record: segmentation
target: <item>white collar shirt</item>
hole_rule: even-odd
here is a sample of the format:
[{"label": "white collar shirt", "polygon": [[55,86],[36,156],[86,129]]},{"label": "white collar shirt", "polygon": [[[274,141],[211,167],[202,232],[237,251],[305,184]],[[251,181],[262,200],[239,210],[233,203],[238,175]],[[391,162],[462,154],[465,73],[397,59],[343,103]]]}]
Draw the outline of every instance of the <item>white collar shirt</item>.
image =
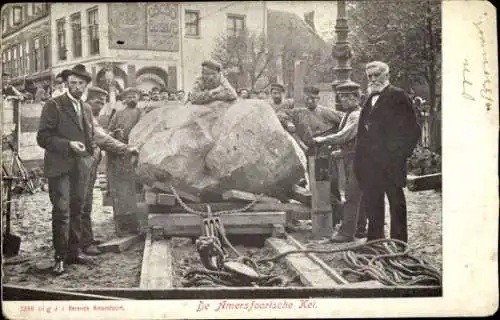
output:
[{"label": "white collar shirt", "polygon": [[74,109],[80,121],[81,121],[81,117],[82,113],[81,112],[82,106],[82,102],[71,95],[69,91],[66,92],[66,93],[68,97],[69,97],[72,102]]},{"label": "white collar shirt", "polygon": [[371,106],[373,107],[376,103],[379,98],[381,93],[389,84],[386,84],[379,92],[372,96],[371,101]]}]

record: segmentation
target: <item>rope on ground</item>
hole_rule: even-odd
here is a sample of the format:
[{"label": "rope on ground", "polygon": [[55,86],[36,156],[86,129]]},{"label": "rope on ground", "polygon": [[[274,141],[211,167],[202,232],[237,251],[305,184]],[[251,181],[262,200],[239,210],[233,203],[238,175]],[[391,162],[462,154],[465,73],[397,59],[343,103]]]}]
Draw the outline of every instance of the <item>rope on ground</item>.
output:
[{"label": "rope on ground", "polygon": [[[214,234],[218,236],[203,236],[198,238],[196,242],[196,247],[205,268],[196,267],[188,269],[184,275],[184,279],[182,283],[183,287],[212,287],[229,286],[233,287],[246,286],[253,286],[257,287],[262,286],[266,287],[271,286],[285,286],[289,283],[287,278],[271,273],[275,265],[271,262],[258,263],[249,257],[242,255],[230,242],[225,233],[224,226],[219,224],[215,226]],[[256,277],[252,277],[225,270],[223,262],[228,256],[224,255],[223,246],[229,247],[237,257],[236,261],[253,269],[256,273]],[[211,257],[216,257],[218,270],[214,267],[210,261]],[[262,264],[262,267],[257,264]]]},{"label": "rope on ground", "polygon": [[[349,245],[343,247],[330,249],[321,249],[313,248],[302,250],[295,250],[283,253],[267,260],[274,260],[279,259],[289,254],[300,253],[309,253],[328,254],[341,253],[343,261],[349,266],[340,270],[343,275],[350,274],[358,276],[362,280],[376,280],[385,285],[390,286],[435,285],[441,285],[441,275],[438,270],[419,259],[410,255],[410,250],[407,243],[394,239],[380,239],[361,244]],[[326,262],[333,260],[331,256]]]}]

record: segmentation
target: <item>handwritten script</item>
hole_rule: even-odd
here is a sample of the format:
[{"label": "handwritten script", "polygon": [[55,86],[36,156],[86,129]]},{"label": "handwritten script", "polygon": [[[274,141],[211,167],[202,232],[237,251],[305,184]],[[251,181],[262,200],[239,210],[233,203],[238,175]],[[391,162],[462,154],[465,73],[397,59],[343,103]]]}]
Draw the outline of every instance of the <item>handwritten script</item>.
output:
[{"label": "handwritten script", "polygon": [[[479,20],[472,23],[478,33],[478,38],[480,43],[482,68],[480,90],[479,89],[480,98],[484,101],[484,105],[487,111],[491,110],[493,102],[493,96],[491,76],[490,67],[490,63],[488,59],[488,45],[483,27],[483,19],[477,19]],[[462,96],[468,100],[475,101],[474,95],[470,93],[469,89],[473,87],[473,83],[469,80],[468,75],[472,72],[470,63],[468,59],[464,59],[463,66]],[[483,13],[484,18],[487,18],[487,13]]]}]

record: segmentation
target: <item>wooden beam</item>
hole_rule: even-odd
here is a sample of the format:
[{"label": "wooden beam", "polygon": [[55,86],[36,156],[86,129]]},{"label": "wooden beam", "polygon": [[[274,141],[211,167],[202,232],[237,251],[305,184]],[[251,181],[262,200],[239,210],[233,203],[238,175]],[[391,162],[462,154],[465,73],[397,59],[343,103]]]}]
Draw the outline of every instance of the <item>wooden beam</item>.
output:
[{"label": "wooden beam", "polygon": [[[313,253],[308,253],[307,256],[311,258],[311,260],[319,266],[333,279],[339,284],[349,284],[349,282],[339,274],[339,273],[329,266],[315,254]],[[291,236],[287,235],[286,239],[298,248],[301,249],[306,249],[301,243]]]},{"label": "wooden beam", "polygon": [[173,269],[173,263],[172,250],[168,240],[164,239],[154,240],[150,231],[146,235],[145,246],[143,256],[141,273],[140,278],[140,288],[157,289],[164,289],[173,287],[173,278],[174,274]]},{"label": "wooden beam", "polygon": [[413,191],[420,191],[438,189],[442,187],[442,173],[435,173],[437,174],[432,174],[420,176],[413,176],[409,175],[407,178],[407,184],[408,190]]},{"label": "wooden beam", "polygon": [[[178,195],[182,198],[196,203],[200,203],[201,201],[201,190],[196,189],[196,188],[185,186],[176,186],[175,189]],[[155,182],[152,187],[166,192],[172,193],[170,186],[164,183],[159,182]]]},{"label": "wooden beam", "polygon": [[143,235],[140,234],[136,235],[132,235],[121,238],[111,240],[101,244],[96,247],[102,252],[109,252],[120,253],[126,250],[136,243],[138,243],[143,237]]},{"label": "wooden beam", "polygon": [[[305,205],[297,203],[256,203],[246,211],[253,212],[268,212],[275,211],[292,212],[297,215],[301,215],[310,219],[311,208]],[[208,204],[211,208],[212,212],[227,210],[242,209],[246,205],[239,202],[229,202],[216,202],[192,203],[188,204],[191,209],[206,212]],[[169,212],[186,212],[181,206],[177,205],[175,206],[167,209],[167,208],[159,206],[152,206],[150,209],[150,213],[165,214],[169,214]]]},{"label": "wooden beam", "polygon": [[[231,213],[221,215],[221,219],[225,226],[263,225],[283,224],[286,223],[286,212],[245,212],[243,213]],[[158,225],[167,225],[190,226],[200,226],[201,218],[198,214],[184,213],[174,213],[170,214],[149,214],[149,226]]]},{"label": "wooden beam", "polygon": [[290,194],[290,198],[300,202],[306,205],[310,206],[312,202],[312,196],[311,192],[302,187],[298,186],[299,185],[294,185],[292,192]]},{"label": "wooden beam", "polygon": [[156,193],[150,190],[145,190],[145,200],[146,204],[151,205],[156,205],[157,203],[157,197],[158,193]]},{"label": "wooden beam", "polygon": [[[287,266],[299,275],[301,282],[308,287],[338,287],[338,283],[331,278],[324,270],[310,259],[310,258],[303,254],[291,254],[284,257]],[[268,238],[265,243],[279,254],[298,249],[295,245],[292,245],[285,240],[274,238]]]},{"label": "wooden beam", "polygon": [[155,192],[150,190],[146,190],[145,193],[145,199],[147,204],[150,205],[155,205],[174,206],[177,202],[176,198],[173,194],[161,193]]},{"label": "wooden beam", "polygon": [[[228,226],[224,226],[226,235],[263,235],[272,236],[273,232],[273,225],[262,225]],[[163,235],[168,238],[171,237],[197,237],[201,235],[201,229],[200,225],[196,226],[163,226]]]},{"label": "wooden beam", "polygon": [[330,199],[330,181],[318,181],[316,177],[317,167],[317,162],[316,164],[317,157],[313,156],[308,156],[309,174],[309,181],[312,198],[311,202],[312,208],[311,212],[312,228],[312,232],[315,239],[332,236],[333,231],[333,219],[331,210]]},{"label": "wooden beam", "polygon": [[177,200],[175,196],[173,194],[159,193],[157,196],[157,204],[162,205],[170,206],[174,206],[177,202]]},{"label": "wooden beam", "polygon": [[255,194],[248,192],[237,190],[226,190],[222,195],[223,199],[226,200],[242,200],[250,202],[254,201],[259,198],[258,202],[275,203],[282,203],[278,199],[266,196],[259,196]]}]

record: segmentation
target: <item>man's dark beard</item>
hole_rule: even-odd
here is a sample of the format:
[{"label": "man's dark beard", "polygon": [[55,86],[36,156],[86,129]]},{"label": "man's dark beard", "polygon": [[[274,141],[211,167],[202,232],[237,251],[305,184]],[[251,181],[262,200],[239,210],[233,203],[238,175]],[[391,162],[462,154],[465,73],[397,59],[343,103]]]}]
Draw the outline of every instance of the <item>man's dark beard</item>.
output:
[{"label": "man's dark beard", "polygon": [[273,102],[276,104],[281,104],[282,100],[282,98],[273,98]]},{"label": "man's dark beard", "polygon": [[135,108],[137,106],[137,102],[135,101],[129,101],[128,103],[127,101],[127,106],[133,108]]}]

